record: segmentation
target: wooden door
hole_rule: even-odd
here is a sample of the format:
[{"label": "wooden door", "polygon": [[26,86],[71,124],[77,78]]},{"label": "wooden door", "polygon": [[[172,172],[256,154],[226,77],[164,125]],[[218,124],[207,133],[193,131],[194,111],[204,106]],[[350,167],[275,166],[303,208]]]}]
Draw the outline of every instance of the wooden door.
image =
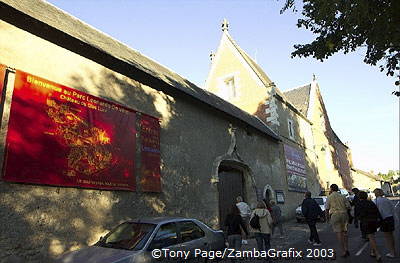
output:
[{"label": "wooden door", "polygon": [[244,197],[243,183],[243,179],[242,172],[232,169],[224,169],[219,172],[219,181],[218,185],[219,199],[219,220],[221,228],[224,226],[225,219],[231,210],[232,206],[236,203],[236,197],[240,196]]}]

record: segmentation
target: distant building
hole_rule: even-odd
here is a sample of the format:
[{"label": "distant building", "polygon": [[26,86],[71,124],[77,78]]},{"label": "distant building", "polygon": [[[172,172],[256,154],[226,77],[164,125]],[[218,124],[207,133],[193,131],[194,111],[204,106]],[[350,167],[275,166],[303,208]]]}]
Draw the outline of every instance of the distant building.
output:
[{"label": "distant building", "polygon": [[372,193],[374,189],[379,188],[380,188],[384,191],[385,195],[389,196],[393,195],[393,191],[392,188],[391,183],[384,180],[381,177],[370,172],[368,172],[355,168],[351,168],[352,176],[354,182],[352,187],[356,187],[360,190],[370,191]]}]

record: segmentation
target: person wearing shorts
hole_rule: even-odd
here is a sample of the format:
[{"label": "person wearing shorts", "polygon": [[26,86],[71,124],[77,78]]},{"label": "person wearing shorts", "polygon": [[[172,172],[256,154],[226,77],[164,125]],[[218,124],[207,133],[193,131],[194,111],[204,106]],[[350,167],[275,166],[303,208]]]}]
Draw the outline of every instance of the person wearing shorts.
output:
[{"label": "person wearing shorts", "polygon": [[343,252],[341,256],[345,257],[349,256],[348,245],[347,227],[348,225],[348,215],[347,210],[351,208],[349,201],[342,195],[338,191],[340,190],[336,184],[332,184],[330,187],[330,194],[327,199],[326,206],[325,204],[327,221],[331,224],[333,230],[336,234],[338,240]]},{"label": "person wearing shorts", "polygon": [[395,228],[394,215],[394,207],[392,202],[388,198],[383,197],[384,193],[382,189],[378,188],[374,190],[375,197],[376,195],[375,203],[381,215],[382,219],[380,229],[384,234],[385,239],[388,247],[391,252],[385,255],[390,258],[394,258],[396,256],[394,236],[393,237],[393,232]]}]

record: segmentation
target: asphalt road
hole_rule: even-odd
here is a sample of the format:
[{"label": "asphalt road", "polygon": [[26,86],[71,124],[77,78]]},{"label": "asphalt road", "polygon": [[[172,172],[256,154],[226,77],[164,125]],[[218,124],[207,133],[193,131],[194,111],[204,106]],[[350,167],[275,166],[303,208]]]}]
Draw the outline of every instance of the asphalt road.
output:
[{"label": "asphalt road", "polygon": [[[368,242],[364,242],[361,238],[360,230],[355,228],[354,225],[350,225],[348,234],[349,236],[349,246],[350,256],[345,258],[339,256],[343,253],[340,249],[335,235],[331,230],[330,226],[325,228],[324,230],[319,233],[322,244],[320,247],[315,247],[311,245],[305,240],[292,244],[285,249],[293,248],[299,251],[303,252],[303,256],[300,260],[296,260],[293,258],[285,260],[281,259],[274,260],[273,262],[316,262],[317,259],[320,262],[356,262],[361,263],[376,262],[375,258],[370,257],[370,250]],[[383,256],[383,262],[387,262],[400,263],[400,256],[394,259],[386,258],[385,255],[389,252],[386,246],[383,233],[377,232],[375,236],[379,250]],[[396,229],[394,235],[396,239],[396,243],[397,251],[400,252],[400,199],[392,200],[396,206],[395,209],[395,213]],[[330,257],[332,251],[336,252],[336,257]]]},{"label": "asphalt road", "polygon": [[[308,228],[304,223],[298,223],[295,225],[291,226],[292,231],[285,245],[279,245],[275,242],[271,242],[272,249],[283,251],[283,256],[287,256],[286,258],[282,257],[277,257],[270,262],[320,262],[334,262],[363,263],[376,262],[376,259],[370,256],[370,250],[369,243],[362,240],[360,230],[352,225],[349,226],[349,246],[350,256],[345,258],[339,257],[342,253],[339,246],[335,233],[331,231],[331,226],[326,223],[318,223],[319,235],[323,245],[316,247],[308,243],[307,240],[309,235]],[[378,231],[375,236],[379,250],[382,255],[382,262],[395,263],[400,263],[400,257],[393,259],[388,258],[384,256],[389,252],[386,246],[383,233]],[[395,217],[396,229],[394,235],[396,239],[396,245],[398,253],[400,252],[400,197],[393,201],[395,205]],[[233,262],[267,262],[263,258],[255,259],[247,256],[245,259],[238,259]],[[242,248],[244,250],[251,250],[256,247],[255,241],[253,240],[249,245]],[[227,259],[220,262],[226,263],[234,261]],[[301,253],[301,257],[295,257],[300,255]]]}]

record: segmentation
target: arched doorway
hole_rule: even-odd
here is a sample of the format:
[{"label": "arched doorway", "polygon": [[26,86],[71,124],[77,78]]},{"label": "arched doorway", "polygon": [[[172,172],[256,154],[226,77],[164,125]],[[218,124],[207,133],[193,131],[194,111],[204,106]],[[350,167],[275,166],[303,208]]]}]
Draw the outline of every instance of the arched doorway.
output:
[{"label": "arched doorway", "polygon": [[270,201],[274,200],[275,202],[275,193],[271,186],[268,184],[266,185],[265,186],[263,192],[263,200],[264,200],[269,203],[270,203]]},{"label": "arched doorway", "polygon": [[265,202],[269,204],[271,200],[272,196],[270,189],[266,189],[264,194],[264,198]]},{"label": "arched doorway", "polygon": [[219,220],[220,226],[222,229],[226,217],[229,213],[232,207],[236,202],[236,197],[241,196],[245,199],[244,182],[243,173],[241,170],[233,168],[228,166],[220,165],[218,171],[219,182],[218,183],[219,205]]}]

